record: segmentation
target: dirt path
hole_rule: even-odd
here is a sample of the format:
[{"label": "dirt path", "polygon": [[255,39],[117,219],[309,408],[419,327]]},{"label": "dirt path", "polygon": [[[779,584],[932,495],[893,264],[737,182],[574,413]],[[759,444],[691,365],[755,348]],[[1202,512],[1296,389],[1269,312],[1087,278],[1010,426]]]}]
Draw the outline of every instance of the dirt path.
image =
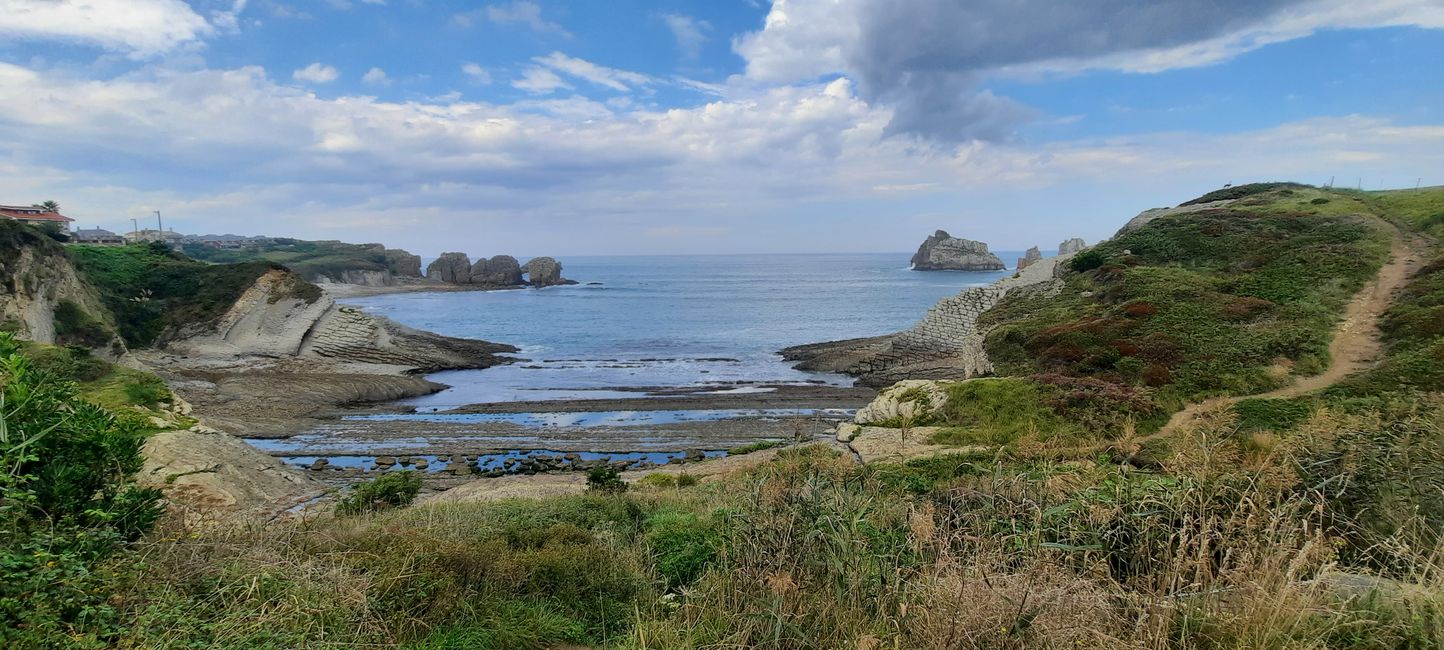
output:
[{"label": "dirt path", "polygon": [[1368,284],[1357,293],[1346,308],[1344,317],[1336,329],[1334,338],[1329,347],[1331,366],[1322,373],[1298,379],[1290,385],[1262,394],[1214,398],[1193,404],[1175,413],[1159,431],[1149,438],[1170,435],[1192,424],[1200,414],[1211,412],[1244,399],[1274,399],[1295,397],[1324,389],[1359,371],[1366,370],[1379,360],[1383,350],[1379,327],[1383,313],[1427,258],[1429,246],[1422,238],[1400,231],[1397,227],[1381,220],[1394,234],[1390,252],[1391,258]]}]

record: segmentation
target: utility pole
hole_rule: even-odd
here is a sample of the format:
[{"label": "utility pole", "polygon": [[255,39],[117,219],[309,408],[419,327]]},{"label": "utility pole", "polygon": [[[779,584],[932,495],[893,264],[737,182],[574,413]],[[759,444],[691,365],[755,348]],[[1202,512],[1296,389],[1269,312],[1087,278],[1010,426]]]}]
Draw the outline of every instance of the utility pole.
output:
[{"label": "utility pole", "polygon": [[135,240],[138,241],[139,239],[138,230],[139,232],[138,225],[138,220],[135,218],[130,218],[133,223],[133,235]]},{"label": "utility pole", "polygon": [[1422,182],[1422,177],[1420,177],[1416,179],[1416,190],[1419,189]]},{"label": "utility pole", "polygon": [[161,212],[158,210],[153,211],[157,218],[157,228],[158,236],[163,236],[164,229],[161,218]]}]

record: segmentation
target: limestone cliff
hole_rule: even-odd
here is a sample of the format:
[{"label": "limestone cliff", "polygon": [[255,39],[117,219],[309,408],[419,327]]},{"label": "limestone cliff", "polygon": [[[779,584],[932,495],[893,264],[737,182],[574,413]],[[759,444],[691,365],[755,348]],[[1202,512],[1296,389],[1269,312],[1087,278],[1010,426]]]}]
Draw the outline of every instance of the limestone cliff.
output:
[{"label": "limestone cliff", "polygon": [[1001,270],[1006,267],[1000,258],[988,251],[987,243],[953,237],[943,230],[938,230],[921,245],[912,259],[912,269],[921,271],[942,270],[975,271],[988,271]]},{"label": "limestone cliff", "polygon": [[1086,241],[1080,238],[1075,237],[1067,240],[1059,244],[1057,254],[1060,256],[1074,254],[1088,248]]},{"label": "limestone cliff", "polygon": [[82,280],[59,244],[42,235],[11,221],[0,222],[0,289],[0,324],[16,332],[21,338],[47,344],[78,344],[99,350],[106,356],[124,351],[124,347],[114,335],[110,317],[95,291]]},{"label": "limestone cliff", "polygon": [[1035,246],[1027,250],[1024,257],[1018,259],[1015,268],[1017,270],[1021,270],[1043,259],[1040,250]]},{"label": "limestone cliff", "polygon": [[168,352],[195,357],[274,357],[321,358],[346,362],[381,364],[417,370],[490,366],[502,362],[495,354],[515,351],[513,347],[485,342],[451,338],[415,330],[351,307],[340,305],[324,294],[307,290],[304,281],[289,272],[276,269],[259,278],[213,326],[179,333],[167,341]]}]

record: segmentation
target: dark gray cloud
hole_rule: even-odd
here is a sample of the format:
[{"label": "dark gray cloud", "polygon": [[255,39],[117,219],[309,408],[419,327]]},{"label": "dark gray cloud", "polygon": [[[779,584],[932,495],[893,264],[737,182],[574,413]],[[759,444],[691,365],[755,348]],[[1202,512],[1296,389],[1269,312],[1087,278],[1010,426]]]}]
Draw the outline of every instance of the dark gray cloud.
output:
[{"label": "dark gray cloud", "polygon": [[862,0],[857,11],[857,42],[847,49],[846,62],[864,100],[892,105],[896,113],[887,131],[892,134],[913,134],[944,142],[1005,138],[1017,125],[1035,116],[1032,111],[1016,102],[977,90],[981,75],[988,70],[1064,59],[1091,60],[1133,52],[1186,46],[1250,29],[1292,6],[1316,4],[1315,0],[1090,0],[1063,2],[1058,0]]}]

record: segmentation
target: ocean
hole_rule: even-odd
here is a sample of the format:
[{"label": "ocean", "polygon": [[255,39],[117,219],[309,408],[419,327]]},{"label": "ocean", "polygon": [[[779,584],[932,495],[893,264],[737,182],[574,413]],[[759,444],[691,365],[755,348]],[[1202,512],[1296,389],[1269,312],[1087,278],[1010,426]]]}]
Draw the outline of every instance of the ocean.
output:
[{"label": "ocean", "polygon": [[[851,384],[851,379],[839,375],[795,371],[775,353],[790,345],[892,333],[912,325],[939,299],[969,287],[988,284],[1012,272],[918,272],[908,269],[910,253],[858,254],[571,257],[562,259],[565,276],[582,284],[563,287],[484,292],[405,293],[346,299],[342,301],[413,327],[446,335],[513,344],[527,361],[487,369],[436,373],[432,378],[453,388],[409,401],[421,410],[444,409],[471,403],[529,400],[635,397],[640,393],[617,388],[713,386],[719,391],[746,391],[753,382]],[[1009,264],[1022,253],[1003,251],[997,255]]]}]

